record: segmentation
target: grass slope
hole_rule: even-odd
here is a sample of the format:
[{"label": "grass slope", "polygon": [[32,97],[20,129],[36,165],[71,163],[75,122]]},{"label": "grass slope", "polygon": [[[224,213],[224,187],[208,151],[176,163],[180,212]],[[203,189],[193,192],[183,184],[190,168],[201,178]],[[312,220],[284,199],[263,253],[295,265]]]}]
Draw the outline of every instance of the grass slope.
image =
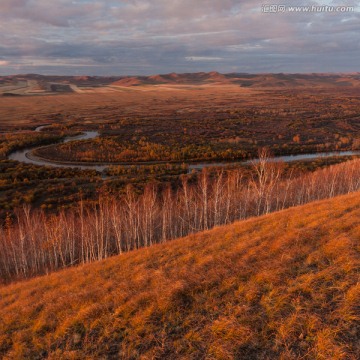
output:
[{"label": "grass slope", "polygon": [[106,261],[64,271],[29,281],[0,288],[0,358],[9,359],[122,359],[178,358],[187,359],[356,359],[360,357],[360,285],[359,280],[360,194],[352,194],[215,229],[204,233],[110,259]]}]

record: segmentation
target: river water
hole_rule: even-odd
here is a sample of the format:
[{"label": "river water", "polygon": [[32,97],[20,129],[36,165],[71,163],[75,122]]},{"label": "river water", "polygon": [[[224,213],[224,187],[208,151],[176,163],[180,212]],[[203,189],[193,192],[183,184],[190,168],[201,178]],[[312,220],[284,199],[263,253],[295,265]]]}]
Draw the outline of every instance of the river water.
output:
[{"label": "river water", "polygon": [[[83,164],[68,164],[54,162],[50,160],[43,159],[32,155],[33,147],[13,152],[8,156],[8,159],[18,161],[23,163],[63,168],[89,169],[94,170],[101,172],[105,170],[109,165]],[[96,131],[87,131],[79,135],[66,137],[62,142],[63,143],[74,141],[85,140],[97,138],[100,134]],[[35,129],[38,132],[47,126],[46,124]]]},{"label": "river water", "polygon": [[[59,163],[37,157],[31,154],[34,149],[29,148],[11,153],[8,157],[8,159],[30,164],[66,168],[88,169],[95,170],[99,172],[102,172],[112,164],[83,164]],[[333,152],[314,153],[293,155],[279,156],[271,159],[268,161],[277,162],[281,161],[285,162],[289,162],[301,160],[310,160],[335,156],[345,156],[360,155],[360,151],[337,151]],[[231,165],[240,165],[249,164],[253,162],[257,162],[257,159],[238,162],[212,162],[188,163],[190,173],[193,170],[200,170],[207,167],[223,167]],[[65,138],[62,142],[65,143],[73,141],[87,140],[97,138],[100,134],[96,131],[86,131],[79,135]],[[35,131],[40,131],[48,125],[42,125],[35,129]],[[132,165],[126,164],[125,166],[130,166]]]}]

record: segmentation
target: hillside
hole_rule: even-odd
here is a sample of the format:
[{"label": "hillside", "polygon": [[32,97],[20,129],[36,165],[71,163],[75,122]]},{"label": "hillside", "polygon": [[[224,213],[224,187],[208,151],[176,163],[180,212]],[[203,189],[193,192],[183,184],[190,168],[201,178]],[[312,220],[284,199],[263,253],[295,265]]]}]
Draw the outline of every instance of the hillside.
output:
[{"label": "hillside", "polygon": [[165,89],[189,89],[193,90],[200,86],[201,89],[219,85],[224,86],[239,87],[245,90],[255,89],[270,90],[278,89],[282,90],[297,89],[358,89],[360,85],[360,74],[322,73],[295,74],[279,73],[258,74],[238,73],[222,74],[215,71],[211,72],[157,74],[148,76],[112,76],[108,77],[94,76],[49,76],[34,74],[16,75],[0,77],[0,96],[41,95],[49,95],[69,93],[91,94],[95,92],[99,94],[129,90],[124,88],[130,88],[134,90]]},{"label": "hillside", "polygon": [[245,221],[168,243],[137,251],[101,262],[67,270],[29,281],[0,288],[0,357],[7,359],[119,359],[155,358],[218,359],[356,359],[360,357],[360,306],[360,285],[359,280],[360,258],[360,194],[356,193]]},{"label": "hillside", "polygon": [[215,71],[208,73],[198,73],[170,74],[146,76],[140,76],[124,77],[116,81],[111,85],[126,87],[144,85],[179,85],[183,84],[194,85],[222,85],[231,84],[246,88],[259,88],[263,89],[272,88],[299,88],[316,87],[320,88],[335,87],[359,87],[360,83],[360,79],[359,74],[286,74],[282,73],[276,74],[251,74],[241,73],[221,74]]}]

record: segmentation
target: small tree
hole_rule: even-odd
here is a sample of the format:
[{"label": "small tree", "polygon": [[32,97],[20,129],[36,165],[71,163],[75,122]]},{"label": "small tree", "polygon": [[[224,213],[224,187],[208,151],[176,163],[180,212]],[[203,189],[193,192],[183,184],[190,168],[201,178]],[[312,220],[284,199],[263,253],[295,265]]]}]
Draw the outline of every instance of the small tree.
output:
[{"label": "small tree", "polygon": [[256,197],[256,213],[257,215],[270,213],[271,209],[271,198],[280,179],[283,172],[283,162],[275,162],[273,158],[271,153],[268,148],[261,148],[258,152],[258,159],[254,160],[252,163],[253,172],[252,177],[252,184],[255,191]]}]

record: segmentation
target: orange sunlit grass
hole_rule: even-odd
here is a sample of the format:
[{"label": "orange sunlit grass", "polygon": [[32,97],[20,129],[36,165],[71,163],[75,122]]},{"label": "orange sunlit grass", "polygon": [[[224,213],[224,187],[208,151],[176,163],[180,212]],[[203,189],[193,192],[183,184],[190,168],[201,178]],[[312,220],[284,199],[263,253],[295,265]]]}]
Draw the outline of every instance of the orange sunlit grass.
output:
[{"label": "orange sunlit grass", "polygon": [[251,359],[270,358],[293,359],[356,359],[360,356],[359,337],[360,289],[359,280],[360,258],[360,194],[356,193],[237,223],[171,242],[136,251],[100,262],[66,270],[29,281],[0,288],[0,355],[8,359],[36,358],[47,357],[51,359],[148,358],[202,358],[225,359],[236,358]]}]

